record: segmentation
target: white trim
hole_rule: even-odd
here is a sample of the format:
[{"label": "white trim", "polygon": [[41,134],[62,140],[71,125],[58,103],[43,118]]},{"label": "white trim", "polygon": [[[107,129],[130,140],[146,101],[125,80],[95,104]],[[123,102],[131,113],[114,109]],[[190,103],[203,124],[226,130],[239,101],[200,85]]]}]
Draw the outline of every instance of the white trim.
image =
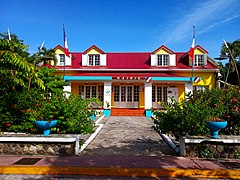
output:
[{"label": "white trim", "polygon": [[[171,71],[180,72],[192,72],[192,69],[188,68],[190,69],[171,69],[173,68],[167,69],[163,68],[153,69],[101,69],[103,68],[98,69],[82,68],[68,68],[66,69],[64,70],[68,71],[95,71],[93,72],[102,71],[115,71],[113,72],[119,71],[123,71],[127,72],[125,71],[138,72],[147,72],[145,71],[150,72],[156,72],[154,71],[161,72],[173,72]],[[194,72],[219,72],[219,69],[215,68],[217,69],[194,69]],[[58,70],[62,70],[62,71],[65,69],[61,68],[58,68]]]}]

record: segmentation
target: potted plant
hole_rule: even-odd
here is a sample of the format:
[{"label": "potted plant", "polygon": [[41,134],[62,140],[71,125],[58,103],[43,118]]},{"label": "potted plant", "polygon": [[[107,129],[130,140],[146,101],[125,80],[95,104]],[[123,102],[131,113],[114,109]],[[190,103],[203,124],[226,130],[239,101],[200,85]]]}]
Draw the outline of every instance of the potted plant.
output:
[{"label": "potted plant", "polygon": [[219,138],[218,133],[218,131],[226,127],[227,125],[227,121],[226,121],[221,118],[217,117],[209,116],[207,119],[206,126],[210,129],[212,138]]},{"label": "potted plant", "polygon": [[58,120],[55,119],[57,119],[58,109],[55,103],[57,102],[57,100],[56,98],[52,96],[51,98],[42,96],[35,105],[34,109],[33,107],[32,109],[30,113],[31,113],[32,118],[34,121],[35,125],[43,130],[43,135],[45,136],[49,136],[50,134],[50,129],[55,126],[57,125]]},{"label": "potted plant", "polygon": [[106,107],[103,112],[105,116],[110,116],[111,112],[110,108],[110,104],[107,100],[106,103]]}]

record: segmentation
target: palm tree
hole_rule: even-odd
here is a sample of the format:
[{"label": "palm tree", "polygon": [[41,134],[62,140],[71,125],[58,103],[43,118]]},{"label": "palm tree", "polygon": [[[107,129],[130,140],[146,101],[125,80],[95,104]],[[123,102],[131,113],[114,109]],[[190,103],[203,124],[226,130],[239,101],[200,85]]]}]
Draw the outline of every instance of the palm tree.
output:
[{"label": "palm tree", "polygon": [[44,64],[44,66],[47,64],[52,64],[51,61],[53,61],[54,66],[56,66],[58,61],[56,55],[55,51],[52,49],[47,49],[44,47],[43,46],[41,50],[39,46],[38,50],[39,48],[39,54],[41,58],[40,58]]},{"label": "palm tree", "polygon": [[[226,81],[232,84],[236,84],[240,85],[239,69],[240,64],[239,60],[240,56],[240,40],[235,40],[235,41],[231,43],[227,42],[227,47],[224,42],[221,48],[221,55],[226,56],[229,58],[229,62],[226,66],[228,70],[227,69],[227,74],[225,75],[226,79]],[[228,76],[230,77],[228,81]],[[236,83],[236,79],[238,80]],[[232,69],[231,67],[232,64]],[[238,62],[237,60],[238,58]],[[234,72],[235,70],[235,74]]]}]

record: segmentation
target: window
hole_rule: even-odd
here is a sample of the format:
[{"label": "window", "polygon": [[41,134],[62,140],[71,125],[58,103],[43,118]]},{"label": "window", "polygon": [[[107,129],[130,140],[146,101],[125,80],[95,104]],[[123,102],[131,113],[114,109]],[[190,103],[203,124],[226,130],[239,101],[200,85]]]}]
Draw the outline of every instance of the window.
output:
[{"label": "window", "polygon": [[100,55],[99,54],[95,55],[91,55],[93,54],[89,55],[88,56],[88,65],[91,66],[99,66],[100,64]]},{"label": "window", "polygon": [[160,66],[168,66],[169,64],[169,55],[167,54],[159,54],[157,57],[157,65]]},{"label": "window", "polygon": [[65,55],[63,54],[59,54],[60,60],[60,66],[64,66],[65,64]]},{"label": "window", "polygon": [[167,102],[167,86],[153,86],[152,89],[152,102],[156,102],[156,103],[160,101],[161,102]]},{"label": "window", "polygon": [[195,55],[194,58],[194,66],[204,66],[204,55]]},{"label": "window", "polygon": [[103,85],[79,85],[79,94],[83,99],[92,98],[97,98],[101,101],[103,101]]}]

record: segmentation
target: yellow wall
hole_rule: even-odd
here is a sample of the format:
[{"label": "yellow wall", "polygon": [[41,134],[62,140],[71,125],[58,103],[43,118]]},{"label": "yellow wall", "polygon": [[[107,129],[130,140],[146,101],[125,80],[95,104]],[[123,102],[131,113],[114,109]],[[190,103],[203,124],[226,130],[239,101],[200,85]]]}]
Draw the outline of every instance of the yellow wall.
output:
[{"label": "yellow wall", "polygon": [[102,54],[100,53],[96,50],[95,49],[91,49],[87,54]]},{"label": "yellow wall", "polygon": [[58,49],[54,52],[57,54],[64,54],[64,51],[60,49]]},{"label": "yellow wall", "polygon": [[161,49],[154,54],[171,54],[169,52],[162,48],[163,49]]},{"label": "yellow wall", "polygon": [[[215,85],[215,73],[213,72],[194,72],[193,76],[196,77],[200,77],[202,80],[198,83],[193,83],[193,86],[208,86],[210,89],[214,87]],[[179,75],[190,77],[192,76],[192,73],[190,72],[188,73],[175,73],[176,75],[180,74]]]},{"label": "yellow wall", "polygon": [[194,50],[194,54],[207,54],[205,53],[200,49],[199,50],[198,48]]},{"label": "yellow wall", "polygon": [[177,89],[178,87],[178,102],[181,102],[184,98],[185,100],[185,85],[183,84],[177,84],[175,85]]}]

